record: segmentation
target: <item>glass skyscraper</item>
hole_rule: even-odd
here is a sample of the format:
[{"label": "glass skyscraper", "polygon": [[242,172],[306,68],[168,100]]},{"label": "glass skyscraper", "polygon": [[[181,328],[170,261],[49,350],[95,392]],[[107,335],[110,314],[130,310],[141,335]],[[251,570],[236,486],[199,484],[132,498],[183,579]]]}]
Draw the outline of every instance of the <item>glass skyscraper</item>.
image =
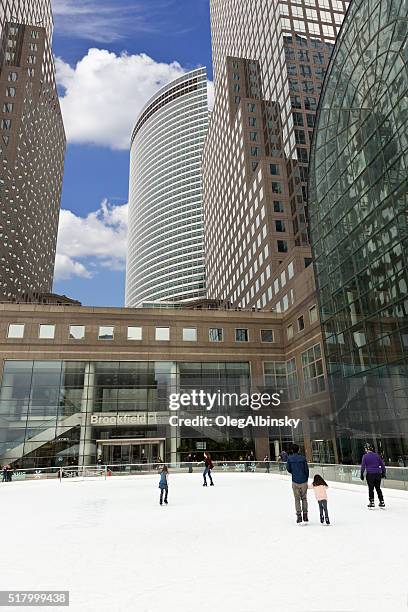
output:
[{"label": "glass skyscraper", "polygon": [[333,397],[333,414],[341,458],[359,460],[364,443],[374,443],[387,460],[397,461],[402,465],[408,460],[408,200],[407,196],[408,156],[407,130],[408,108],[407,46],[408,4],[399,0],[353,0],[336,45],[323,89],[311,154],[310,185],[310,227],[330,385]]},{"label": "glass skyscraper", "polygon": [[130,170],[129,221],[126,285],[126,306],[139,307],[150,303],[165,302],[180,302],[205,296],[205,279],[203,241],[201,157],[208,124],[207,79],[205,68],[200,68],[184,75],[163,88],[151,99],[140,113],[132,136]]}]

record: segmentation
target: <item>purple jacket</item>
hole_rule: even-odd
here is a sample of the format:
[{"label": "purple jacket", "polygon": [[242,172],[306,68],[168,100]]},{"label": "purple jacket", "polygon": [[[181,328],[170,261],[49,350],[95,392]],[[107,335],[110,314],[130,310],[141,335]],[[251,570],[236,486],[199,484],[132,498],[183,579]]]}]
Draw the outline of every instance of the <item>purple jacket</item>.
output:
[{"label": "purple jacket", "polygon": [[383,460],[378,453],[369,451],[363,457],[361,465],[361,474],[363,475],[366,470],[366,474],[385,474],[386,469]]}]

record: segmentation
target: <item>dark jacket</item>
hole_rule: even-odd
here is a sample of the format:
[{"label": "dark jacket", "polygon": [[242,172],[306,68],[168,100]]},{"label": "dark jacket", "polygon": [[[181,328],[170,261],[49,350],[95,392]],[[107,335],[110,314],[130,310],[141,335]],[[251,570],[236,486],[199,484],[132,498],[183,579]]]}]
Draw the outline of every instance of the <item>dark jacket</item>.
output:
[{"label": "dark jacket", "polygon": [[168,473],[163,471],[160,474],[159,488],[161,489],[165,489],[168,488],[168,481],[167,477]]},{"label": "dark jacket", "polygon": [[381,474],[385,475],[386,470],[384,462],[379,454],[370,451],[366,453],[363,457],[361,465],[361,475],[363,476],[365,471],[368,474]]},{"label": "dark jacket", "polygon": [[308,481],[309,475],[309,468],[305,457],[298,454],[289,455],[287,460],[286,467],[287,471],[292,474],[292,482],[299,484],[302,484]]}]

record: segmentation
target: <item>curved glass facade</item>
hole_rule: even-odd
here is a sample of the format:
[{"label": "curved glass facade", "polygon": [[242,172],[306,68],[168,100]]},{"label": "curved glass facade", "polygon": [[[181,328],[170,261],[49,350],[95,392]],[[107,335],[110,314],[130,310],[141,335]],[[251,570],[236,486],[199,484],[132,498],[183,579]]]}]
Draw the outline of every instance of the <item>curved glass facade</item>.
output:
[{"label": "curved glass facade", "polygon": [[351,4],[335,48],[323,88],[312,149],[310,176],[310,228],[326,348],[329,377],[333,398],[333,413],[342,458],[357,457],[366,442],[374,443],[387,459],[398,460],[401,464],[408,459],[408,213],[407,190],[408,151],[407,134],[407,30],[408,4],[399,0],[355,0]]},{"label": "curved glass facade", "polygon": [[148,103],[139,115],[132,137],[130,165],[129,220],[126,284],[126,306],[137,307],[150,302],[166,302],[187,300],[205,295],[205,279],[203,241],[201,157],[208,124],[207,79],[205,67],[186,74],[160,90]]}]

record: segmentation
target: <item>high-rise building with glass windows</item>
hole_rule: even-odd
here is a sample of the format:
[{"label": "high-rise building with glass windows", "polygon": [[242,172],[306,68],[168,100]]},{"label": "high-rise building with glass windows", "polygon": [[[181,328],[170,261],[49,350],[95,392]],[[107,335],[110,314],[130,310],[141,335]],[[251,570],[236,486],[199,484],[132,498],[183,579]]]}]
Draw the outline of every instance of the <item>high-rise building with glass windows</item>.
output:
[{"label": "high-rise building with glass windows", "polygon": [[229,300],[237,307],[268,307],[284,312],[301,299],[306,285],[310,288],[314,281],[300,279],[311,260],[307,229],[307,179],[310,143],[323,80],[333,46],[349,3],[341,0],[285,0],[211,0],[211,18],[214,70],[215,102],[204,152],[204,204],[207,286],[210,297]]},{"label": "high-rise building with glass windows", "polygon": [[205,67],[183,75],[163,88],[141,110],[132,135],[131,148],[129,202],[129,225],[126,282],[126,306],[133,307],[164,303],[181,302],[205,296],[205,281],[202,204],[202,171],[201,166],[203,146],[208,127],[207,79]]},{"label": "high-rise building with glass windows", "polygon": [[326,358],[340,458],[358,460],[365,442],[374,443],[387,459],[406,466],[408,459],[408,178],[407,107],[408,83],[407,58],[408,4],[399,0],[353,0],[335,48],[322,93],[311,154],[310,187],[310,227],[322,324],[324,330]]},{"label": "high-rise building with glass windows", "polygon": [[51,42],[53,25],[50,0],[0,0],[0,300],[30,299],[33,294],[49,293],[52,287],[65,150],[65,135],[56,88]]}]

